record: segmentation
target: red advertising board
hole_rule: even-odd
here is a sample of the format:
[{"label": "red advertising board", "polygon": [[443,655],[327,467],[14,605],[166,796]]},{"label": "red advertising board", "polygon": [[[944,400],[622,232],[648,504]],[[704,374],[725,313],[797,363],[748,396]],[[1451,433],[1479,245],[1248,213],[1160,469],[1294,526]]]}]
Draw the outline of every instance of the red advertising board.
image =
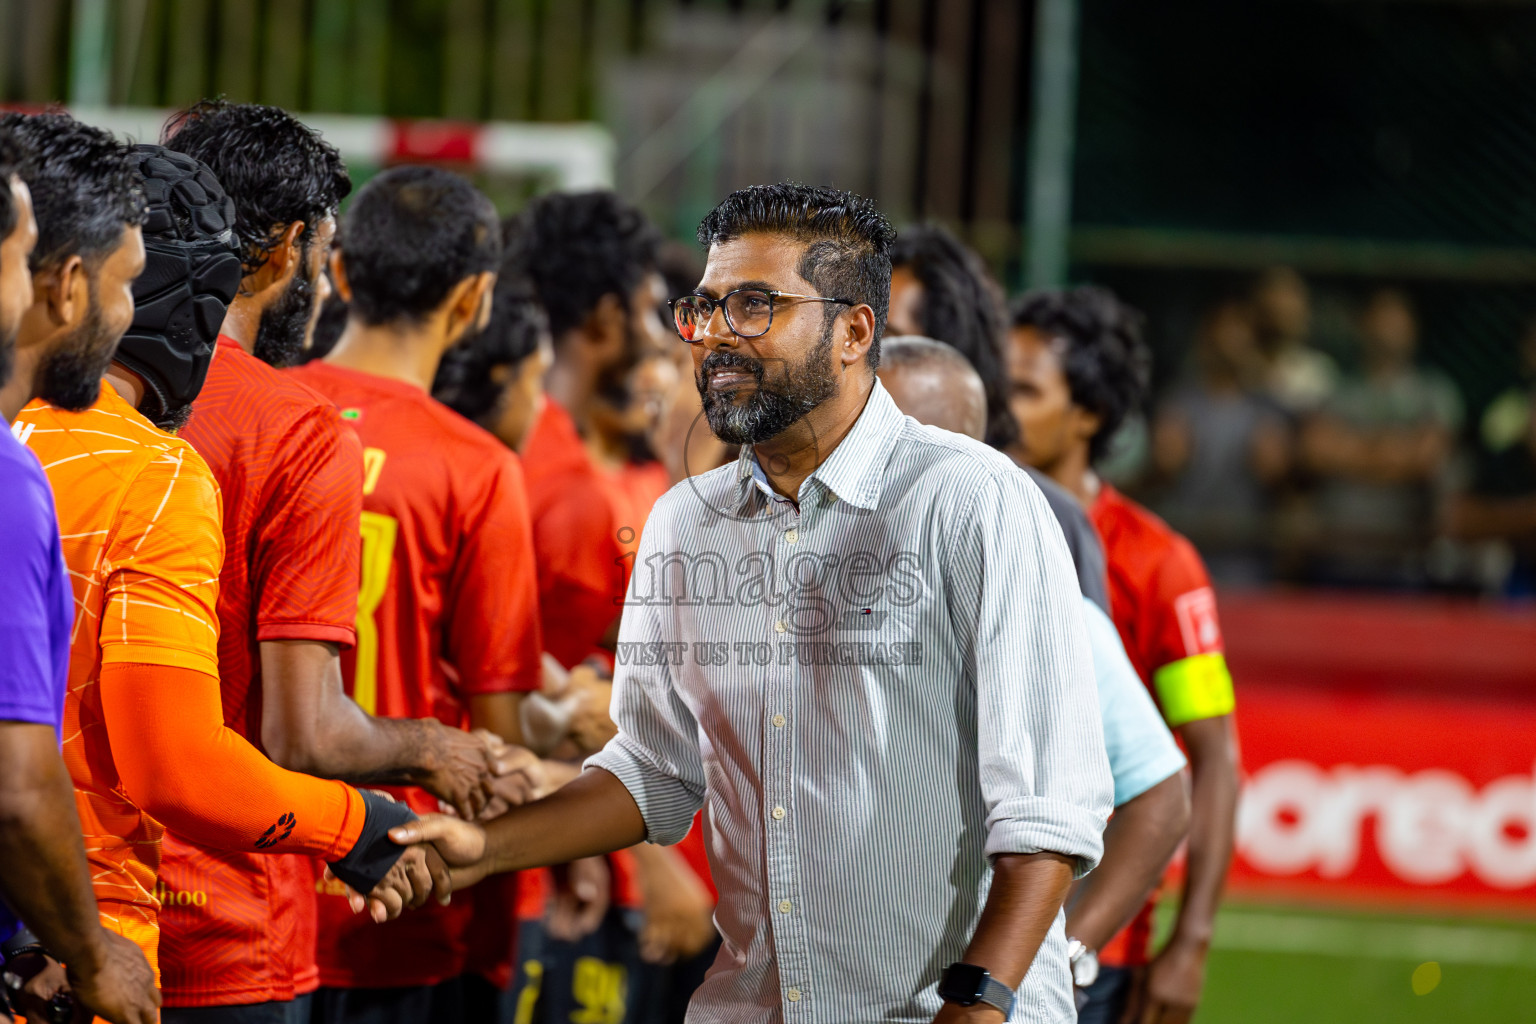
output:
[{"label": "red advertising board", "polygon": [[1536,914],[1536,613],[1418,602],[1307,597],[1263,597],[1225,594],[1220,607],[1238,692],[1238,722],[1246,777],[1231,885],[1235,892],[1326,901],[1471,905]]}]

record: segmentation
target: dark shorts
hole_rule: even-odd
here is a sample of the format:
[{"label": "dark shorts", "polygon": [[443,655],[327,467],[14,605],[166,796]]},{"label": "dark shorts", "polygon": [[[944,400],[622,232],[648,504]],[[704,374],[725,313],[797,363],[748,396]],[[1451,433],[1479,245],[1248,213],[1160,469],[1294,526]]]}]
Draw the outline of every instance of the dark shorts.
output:
[{"label": "dark shorts", "polygon": [[641,963],[631,1001],[632,1015],[626,1024],[682,1024],[690,1000],[718,955],[721,943],[718,936],[705,950],[691,958],[666,965]]},{"label": "dark shorts", "polygon": [[1077,1024],[1117,1024],[1130,996],[1133,973],[1129,968],[1103,966],[1094,984],[1080,991],[1086,993],[1088,1000],[1080,1007]]},{"label": "dark shorts", "polygon": [[433,986],[340,989],[324,987],[315,993],[310,1024],[461,1024],[465,1019],[462,978],[455,978]]},{"label": "dark shorts", "polygon": [[523,922],[519,931],[518,962],[513,987],[514,1018],[507,1024],[566,1024],[570,1021],[600,1021],[604,1024],[631,1024],[632,995],[640,965],[637,936],[642,919],[640,913],[611,907],[597,930],[575,943],[550,939],[541,922]]},{"label": "dark shorts", "polygon": [[275,1001],[252,1004],[204,1007],[168,1007],[161,1010],[161,1024],[309,1024],[311,1011],[312,995],[307,994],[290,1001]]}]

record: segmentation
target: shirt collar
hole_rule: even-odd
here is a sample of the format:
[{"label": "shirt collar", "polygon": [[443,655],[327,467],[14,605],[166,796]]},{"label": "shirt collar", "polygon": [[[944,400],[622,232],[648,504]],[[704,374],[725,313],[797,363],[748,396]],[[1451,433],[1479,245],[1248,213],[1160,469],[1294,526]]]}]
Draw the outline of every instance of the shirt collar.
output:
[{"label": "shirt collar", "polygon": [[[877,377],[864,408],[848,433],[832,452],[807,478],[818,481],[841,500],[862,509],[873,510],[877,505],[890,452],[897,439],[904,417]],[[750,445],[743,445],[737,464],[737,478],[740,483],[750,480],[767,497],[780,501],[787,500],[773,490]]]}]

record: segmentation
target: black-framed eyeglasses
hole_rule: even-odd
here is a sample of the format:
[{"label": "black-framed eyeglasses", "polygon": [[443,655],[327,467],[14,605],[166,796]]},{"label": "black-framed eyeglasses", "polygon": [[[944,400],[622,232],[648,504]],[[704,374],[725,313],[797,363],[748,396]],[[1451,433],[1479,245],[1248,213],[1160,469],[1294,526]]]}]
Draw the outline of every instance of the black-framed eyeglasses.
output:
[{"label": "black-framed eyeglasses", "polygon": [[771,327],[775,307],[779,299],[857,305],[853,300],[753,288],[740,288],[716,300],[700,295],[687,295],[671,301],[674,326],[680,338],[691,344],[698,344],[717,307],[724,311],[727,326],[736,336],[749,339],[763,336]]}]

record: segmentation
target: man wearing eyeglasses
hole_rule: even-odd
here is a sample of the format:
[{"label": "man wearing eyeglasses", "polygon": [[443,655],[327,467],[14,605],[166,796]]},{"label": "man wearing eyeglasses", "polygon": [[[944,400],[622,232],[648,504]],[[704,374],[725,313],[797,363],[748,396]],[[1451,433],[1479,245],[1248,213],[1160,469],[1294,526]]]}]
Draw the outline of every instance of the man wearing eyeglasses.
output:
[{"label": "man wearing eyeglasses", "polygon": [[690,1022],[1069,1021],[1075,1013],[1060,909],[1071,880],[1096,865],[1112,797],[1080,599],[1067,547],[1037,486],[987,446],[905,418],[876,378],[894,232],[870,202],[837,190],[780,184],[733,192],[700,226],[709,266],[693,297],[674,303],[679,334],[689,342],[710,429],[744,448],[739,462],[680,483],[659,501],[645,527],[620,634],[613,709],[619,735],[558,793],[481,826],[438,816],[394,831],[397,842],[434,841],[465,884],[485,875],[599,852],[638,842],[677,843],[704,805],[724,950],[690,1006]]}]

